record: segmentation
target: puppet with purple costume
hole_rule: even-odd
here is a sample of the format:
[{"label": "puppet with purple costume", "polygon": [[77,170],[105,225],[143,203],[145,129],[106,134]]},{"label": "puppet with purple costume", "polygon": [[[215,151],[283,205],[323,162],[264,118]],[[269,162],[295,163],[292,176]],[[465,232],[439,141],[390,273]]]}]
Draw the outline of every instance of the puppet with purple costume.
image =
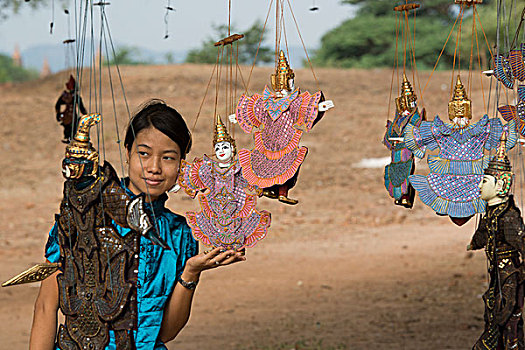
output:
[{"label": "puppet with purple costume", "polygon": [[281,50],[276,72],[272,77],[273,92],[266,86],[262,95],[256,93],[252,97],[243,94],[238,103],[235,115],[230,116],[231,122],[238,122],[244,132],[249,133],[253,132],[255,145],[253,149],[240,149],[239,154],[239,159],[242,169],[243,175],[250,184],[263,188],[263,195],[291,205],[298,204],[297,200],[288,197],[288,191],[295,185],[299,169],[307,154],[308,148],[299,145],[303,132],[309,132],[322,117],[325,111],[333,107],[333,101],[325,101],[321,90],[311,95],[308,91],[301,93],[299,89],[294,87],[294,72],[289,66],[283,51]]},{"label": "puppet with purple costume", "polygon": [[265,237],[271,222],[271,214],[266,211],[257,211],[255,207],[260,190],[255,186],[250,185],[242,176],[239,161],[234,158],[236,152],[234,139],[229,135],[219,116],[217,116],[215,135],[213,143],[218,162],[205,155],[200,159],[196,159],[191,163],[183,160],[178,181],[180,185],[191,198],[198,196],[201,208],[199,212],[186,212],[187,221],[192,230],[194,237],[206,245],[228,249],[241,249],[247,247],[253,247],[257,242]]}]

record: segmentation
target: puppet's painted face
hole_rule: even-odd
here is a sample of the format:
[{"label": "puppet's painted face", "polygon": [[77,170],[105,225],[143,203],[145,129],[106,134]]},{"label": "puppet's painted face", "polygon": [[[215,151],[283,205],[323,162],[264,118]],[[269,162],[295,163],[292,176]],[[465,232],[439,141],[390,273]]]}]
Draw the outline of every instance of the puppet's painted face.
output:
[{"label": "puppet's painted face", "polygon": [[484,175],[482,180],[479,185],[480,191],[480,198],[488,202],[490,200],[496,197],[498,192],[497,186],[497,182],[495,177],[491,175]]},{"label": "puppet's painted face", "polygon": [[398,107],[398,112],[404,115],[407,115],[412,113],[416,108],[417,104],[415,99],[414,96],[403,96],[396,99],[397,109]]},{"label": "puppet's painted face", "polygon": [[276,94],[279,97],[285,97],[295,90],[294,79],[295,78],[292,78],[288,80],[288,83],[289,84],[281,86],[283,87],[282,89],[277,91]]},{"label": "puppet's painted face", "polygon": [[226,162],[230,161],[233,157],[233,153],[234,151],[232,145],[228,142],[224,141],[222,142],[218,142],[214,147],[215,153],[218,160],[222,162]]},{"label": "puppet's painted face", "polygon": [[471,105],[469,100],[463,100],[459,101],[453,101],[449,102],[449,106],[448,111],[449,119],[455,123],[458,121],[462,122],[456,124],[460,125],[462,124],[467,125],[472,117],[471,109]]},{"label": "puppet's painted face", "polygon": [[93,165],[94,167],[93,161],[83,158],[65,158],[62,163],[62,169],[63,175],[66,179],[73,180],[79,179],[84,176],[88,176],[92,175],[93,169]]}]

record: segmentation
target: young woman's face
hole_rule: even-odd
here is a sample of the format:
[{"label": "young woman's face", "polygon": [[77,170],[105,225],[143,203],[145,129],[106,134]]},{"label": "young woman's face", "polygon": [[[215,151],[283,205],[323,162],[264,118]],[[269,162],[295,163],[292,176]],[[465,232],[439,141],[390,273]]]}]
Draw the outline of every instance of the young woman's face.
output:
[{"label": "young woman's face", "polygon": [[[126,154],[129,165],[129,176],[130,180],[129,189],[135,194],[145,193],[150,195],[152,200],[156,199],[175,185],[178,175],[181,158],[181,154],[180,147],[166,135],[153,127],[149,127],[140,131],[137,135],[130,152]],[[148,195],[145,200],[149,200]]]},{"label": "young woman's face", "polygon": [[216,157],[222,162],[227,162],[232,159],[233,155],[233,149],[232,145],[228,142],[219,142],[214,146]]}]

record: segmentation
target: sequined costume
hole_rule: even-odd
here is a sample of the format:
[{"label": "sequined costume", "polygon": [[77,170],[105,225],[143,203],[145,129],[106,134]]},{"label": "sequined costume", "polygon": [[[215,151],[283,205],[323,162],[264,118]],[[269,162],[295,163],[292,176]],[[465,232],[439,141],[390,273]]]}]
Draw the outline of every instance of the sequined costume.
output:
[{"label": "sequined costume", "polygon": [[499,54],[495,54],[493,58],[494,66],[494,75],[503,85],[512,90],[516,79],[521,82],[525,81],[525,43],[522,43],[520,48],[511,50],[508,56],[506,56]]},{"label": "sequined costume", "polygon": [[478,186],[483,176],[483,169],[487,166],[489,158],[484,155],[484,150],[491,150],[497,147],[502,132],[508,132],[507,150],[513,147],[518,139],[513,120],[504,126],[499,118],[490,118],[485,114],[479,121],[462,128],[456,128],[450,124],[446,124],[437,116],[431,121],[423,121],[419,127],[409,124],[406,129],[405,136],[405,146],[419,158],[423,158],[427,149],[432,150],[440,149],[438,155],[429,155],[427,160],[430,170],[430,174],[426,176],[418,175],[411,175],[408,180],[418,192],[422,202],[431,207],[436,213],[456,218],[465,218],[485,211],[485,202],[480,199]]},{"label": "sequined costume", "polygon": [[[406,197],[406,206],[410,208],[412,206],[415,193],[413,187],[408,183],[408,178],[414,171],[415,166],[413,153],[406,147],[405,142],[394,142],[389,139],[403,137],[404,129],[407,123],[415,126],[419,126],[422,120],[417,109],[413,114],[402,118],[400,114],[396,112],[396,117],[392,123],[389,119],[387,123],[387,129],[383,141],[384,145],[391,151],[391,162],[385,167],[384,178],[385,187],[388,191],[391,197],[396,200],[396,204],[401,202],[402,197]],[[402,127],[396,127],[398,125]]]},{"label": "sequined costume", "polygon": [[206,245],[231,249],[237,249],[245,247],[252,247],[265,236],[271,221],[270,213],[266,211],[257,211],[255,207],[257,199],[257,188],[249,184],[243,177],[241,173],[241,168],[237,160],[233,161],[229,167],[221,168],[217,162],[205,156],[201,159],[195,159],[193,163],[182,161],[179,179],[179,184],[192,199],[198,196],[201,208],[200,212],[186,212],[187,223],[191,226],[194,237]]},{"label": "sequined costume", "polygon": [[520,211],[515,204],[511,195],[506,202],[492,206],[487,206],[487,212],[482,218],[470,244],[472,250],[485,248],[486,255],[488,260],[488,271],[490,278],[488,289],[483,296],[485,307],[484,319],[485,323],[484,331],[474,346],[473,350],[494,350],[498,349],[507,350],[525,350],[524,342],[522,309],[524,301],[524,278],[522,257],[525,252],[523,237],[525,230]]},{"label": "sequined costume", "polygon": [[498,110],[504,120],[509,121],[514,120],[516,124],[517,129],[520,135],[525,136],[525,85],[519,85],[517,88],[518,96],[518,100],[516,105],[506,105],[498,107]]},{"label": "sequined costume", "polygon": [[[140,236],[140,248],[138,254],[138,265],[131,275],[136,279],[136,317],[137,323],[133,331],[133,347],[129,349],[146,350],[158,350],[167,349],[159,339],[159,335],[165,306],[175,286],[176,282],[182,273],[187,260],[198,253],[198,243],[194,239],[184,217],[173,213],[164,206],[168,196],[164,194],[151,204],[145,203],[145,209],[155,213],[155,225],[161,238],[167,243],[170,249],[164,249],[158,245],[154,245],[151,241],[144,236]],[[45,257],[51,262],[60,262],[64,253],[60,249],[57,223],[50,232],[45,251]],[[128,235],[135,236],[133,230],[119,225],[111,219],[110,224],[121,239],[129,241]],[[106,349],[116,349],[116,333],[109,329],[109,341]],[[138,197],[128,189],[125,181],[121,181],[120,185],[132,200]]]},{"label": "sequined costume", "polygon": [[62,273],[57,276],[60,309],[66,318],[65,324],[60,326],[57,340],[59,348],[63,350],[88,348],[93,349],[104,349],[109,341],[109,329],[114,330],[118,343],[120,349],[130,349],[133,342],[132,331],[136,328],[137,320],[136,287],[136,273],[138,264],[139,236],[135,231],[123,237],[118,235],[112,221],[123,227],[128,227],[126,208],[130,198],[121,187],[115,171],[107,162],[102,169],[100,177],[88,186],[79,190],[73,181],[66,181],[64,187],[64,195],[57,218],[58,238],[61,254]]},{"label": "sequined costume", "polygon": [[413,174],[415,169],[415,165],[413,153],[406,148],[404,141],[402,140],[407,123],[418,127],[425,118],[425,110],[423,110],[423,116],[420,116],[416,103],[417,98],[405,74],[403,74],[403,81],[401,85],[401,96],[395,99],[396,103],[396,114],[393,121],[387,120],[386,132],[383,139],[383,143],[391,152],[391,162],[385,167],[384,176],[384,184],[390,195],[395,200],[395,204],[410,208],[413,206],[415,191],[408,181],[409,175]]},{"label": "sequined costume", "polygon": [[74,133],[73,127],[76,127],[78,120],[78,110],[82,115],[87,114],[86,108],[85,108],[81,97],[78,92],[75,91],[75,81],[71,74],[69,80],[66,84],[66,90],[64,90],[58,99],[55,105],[56,119],[64,127],[64,143],[70,140]]},{"label": "sequined costume", "polygon": [[285,97],[278,97],[266,86],[262,95],[256,94],[250,97],[243,94],[238,103],[236,111],[236,118],[243,131],[247,133],[254,133],[254,146],[253,150],[243,149],[239,150],[239,158],[244,176],[250,184],[263,188],[284,183],[295,175],[305,158],[308,150],[303,146],[298,146],[304,131],[308,132],[322,117],[323,113],[318,111],[319,103],[324,100],[322,92],[318,92],[312,95],[308,92],[300,93],[298,88]]},{"label": "sequined costume", "polygon": [[[263,195],[291,205],[296,205],[299,201],[288,197],[288,192],[296,183],[299,169],[307,154],[308,148],[299,145],[303,132],[309,132],[312,128],[324,115],[324,111],[319,111],[320,103],[324,101],[324,97],[321,91],[312,94],[305,92],[301,93],[299,89],[294,88],[294,80],[295,74],[288,64],[284,53],[281,49],[275,73],[271,75],[271,83],[273,91],[266,85],[262,94],[256,94],[250,97],[243,94],[237,105],[235,117],[244,132],[254,134],[254,149],[243,149],[239,151],[239,159],[243,174],[250,184],[263,188]],[[331,107],[325,105],[322,109],[326,110]],[[330,103],[333,108],[333,101],[325,101]]]}]

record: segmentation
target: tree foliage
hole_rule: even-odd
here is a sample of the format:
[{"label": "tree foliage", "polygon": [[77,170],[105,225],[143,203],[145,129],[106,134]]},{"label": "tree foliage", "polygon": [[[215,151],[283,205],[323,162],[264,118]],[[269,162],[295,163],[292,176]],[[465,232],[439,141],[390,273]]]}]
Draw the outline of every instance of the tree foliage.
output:
[{"label": "tree foliage", "polygon": [[119,65],[147,65],[152,63],[144,58],[143,60],[141,53],[139,49],[135,47],[125,46],[121,46],[116,49],[115,54],[109,62],[109,64],[114,65],[118,64]]},{"label": "tree foliage", "polygon": [[34,70],[26,69],[22,67],[16,66],[13,62],[12,58],[6,55],[0,54],[0,83],[11,82],[18,82],[25,81],[38,78],[38,73]]},{"label": "tree foliage", "polygon": [[[52,2],[49,0],[0,0],[0,18],[5,18],[10,14],[14,14],[18,13],[20,9],[24,6],[34,8],[38,8],[46,6]],[[60,3],[66,3],[66,0],[61,0]]]},{"label": "tree foliage", "polygon": [[[346,21],[323,36],[321,40],[321,46],[314,58],[315,63],[322,66],[332,66],[348,68],[354,67],[359,68],[388,67],[394,66],[396,45],[396,17],[392,7],[405,1],[377,0],[341,0],[345,3],[357,6],[356,16]],[[415,58],[418,68],[425,69],[432,69],[441,51],[460,8],[450,0],[427,0],[417,2],[422,6],[417,10],[416,23]],[[460,47],[462,57],[470,56],[472,27],[472,10],[466,9],[463,17]],[[493,25],[484,23],[485,18],[492,18],[495,1],[484,1],[484,5],[477,8],[490,42],[495,34],[491,30]],[[456,36],[454,31],[442,55],[438,68],[446,69],[453,66]],[[403,44],[401,31],[397,38],[398,62],[403,63]],[[478,31],[478,40],[482,57],[486,57],[486,52],[482,49],[487,47],[482,33]],[[413,16],[409,20],[410,28],[413,32]],[[481,29],[478,23],[477,30]],[[476,46],[472,52],[476,52]],[[405,57],[408,63],[409,57]]]},{"label": "tree foliage", "polygon": [[[221,25],[217,26],[213,26],[217,37],[207,39],[200,48],[194,49],[189,51],[185,60],[188,63],[211,64],[216,63],[217,57],[217,47],[214,46],[214,43],[228,35],[228,27],[225,25]],[[239,64],[252,64],[253,60],[255,57],[263,29],[263,25],[260,21],[256,21],[252,26],[243,32],[244,38],[238,41],[238,48],[239,52],[238,59]],[[262,63],[272,62],[274,58],[271,49],[264,45],[264,39],[259,49],[257,56],[257,62],[264,62]],[[237,33],[232,28],[231,33]],[[226,51],[223,52],[226,58]],[[223,58],[223,62],[225,62],[225,58]]]}]

